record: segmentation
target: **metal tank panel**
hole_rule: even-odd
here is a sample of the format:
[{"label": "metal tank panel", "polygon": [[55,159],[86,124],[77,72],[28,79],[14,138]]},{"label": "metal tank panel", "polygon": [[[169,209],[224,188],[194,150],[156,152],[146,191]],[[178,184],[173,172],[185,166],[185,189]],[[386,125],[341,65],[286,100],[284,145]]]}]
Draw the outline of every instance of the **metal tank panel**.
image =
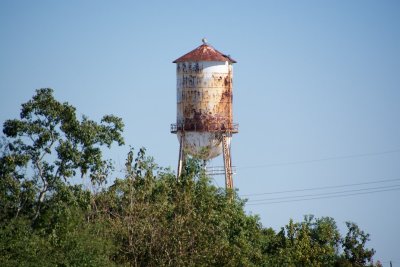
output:
[{"label": "metal tank panel", "polygon": [[[184,132],[184,150],[185,154],[192,155],[204,160],[208,160],[214,158],[218,156],[222,153],[222,135],[219,133],[197,132]],[[182,134],[181,132],[177,132],[178,140],[179,140]],[[231,137],[228,137],[228,142],[230,146]]]},{"label": "metal tank panel", "polygon": [[177,124],[178,130],[203,132],[204,131],[220,131],[229,130],[233,128],[232,117],[232,68],[230,64],[222,62],[199,62],[193,63],[187,62],[177,63]]}]

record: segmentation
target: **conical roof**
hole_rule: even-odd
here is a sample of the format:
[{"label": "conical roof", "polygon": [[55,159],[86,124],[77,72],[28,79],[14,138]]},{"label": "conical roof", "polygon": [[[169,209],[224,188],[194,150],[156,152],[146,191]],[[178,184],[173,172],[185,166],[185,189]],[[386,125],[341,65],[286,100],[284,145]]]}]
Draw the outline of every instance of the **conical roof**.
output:
[{"label": "conical roof", "polygon": [[184,62],[189,62],[210,61],[220,61],[224,62],[227,61],[231,63],[236,63],[236,61],[229,56],[222,53],[215,49],[211,46],[206,43],[204,43],[195,49],[177,59],[173,61],[173,63]]}]

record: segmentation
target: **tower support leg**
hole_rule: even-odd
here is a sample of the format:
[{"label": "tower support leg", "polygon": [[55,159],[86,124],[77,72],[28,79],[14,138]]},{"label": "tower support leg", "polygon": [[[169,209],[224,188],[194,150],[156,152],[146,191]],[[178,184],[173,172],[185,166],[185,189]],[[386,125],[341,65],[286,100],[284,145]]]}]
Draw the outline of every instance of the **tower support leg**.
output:
[{"label": "tower support leg", "polygon": [[224,164],[225,172],[225,181],[226,189],[228,189],[232,190],[233,188],[233,177],[231,161],[230,144],[228,144],[228,137],[227,135],[223,135],[222,139],[223,153]]},{"label": "tower support leg", "polygon": [[177,171],[177,181],[181,175],[182,171],[182,169],[184,162],[184,134],[182,131],[179,142],[180,143],[179,148],[179,155]]}]

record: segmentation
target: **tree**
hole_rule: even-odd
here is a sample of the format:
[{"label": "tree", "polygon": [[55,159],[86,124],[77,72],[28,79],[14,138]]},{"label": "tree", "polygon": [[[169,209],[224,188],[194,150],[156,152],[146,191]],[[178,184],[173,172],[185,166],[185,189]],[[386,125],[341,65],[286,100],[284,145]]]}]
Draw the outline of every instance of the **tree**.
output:
[{"label": "tree", "polygon": [[268,250],[271,252],[270,256],[269,265],[274,266],[333,266],[336,261],[340,237],[335,221],[330,217],[315,218],[312,215],[304,216],[304,222],[296,223],[292,220],[276,235],[274,244],[272,243],[273,247]]},{"label": "tree", "polygon": [[358,225],[352,222],[346,222],[346,224],[348,231],[346,235],[342,240],[342,246],[344,252],[342,258],[344,258],[344,262],[349,262],[353,266],[365,266],[370,262],[372,266],[372,257],[375,253],[374,249],[369,249],[365,248],[366,243],[369,239],[369,234],[366,233],[359,228]]},{"label": "tree", "polygon": [[81,121],[77,119],[74,107],[66,103],[61,103],[54,99],[52,88],[38,89],[32,99],[26,103],[22,104],[20,119],[7,120],[3,126],[3,132],[9,139],[3,141],[2,153],[0,160],[0,187],[1,201],[0,208],[3,215],[0,219],[12,217],[18,217],[21,212],[35,220],[39,216],[42,205],[48,195],[55,191],[60,184],[75,176],[79,173],[83,176],[89,176],[93,182],[103,183],[112,168],[111,162],[103,159],[101,147],[105,146],[110,147],[112,143],[116,142],[121,146],[124,142],[121,134],[124,126],[121,119],[112,115],[103,116],[100,125],[84,116]]},{"label": "tree", "polygon": [[114,257],[119,264],[128,264],[132,266],[258,266],[262,264],[263,257],[261,249],[261,226],[258,217],[246,215],[243,208],[244,202],[237,198],[230,202],[224,190],[217,188],[211,184],[209,179],[200,166],[200,161],[194,160],[188,160],[185,170],[178,182],[173,172],[157,167],[151,158],[145,157],[145,149],[140,149],[136,157],[130,152],[126,163],[127,173],[125,179],[117,179],[115,183],[96,197],[96,213],[109,223],[115,245],[119,248]]}]

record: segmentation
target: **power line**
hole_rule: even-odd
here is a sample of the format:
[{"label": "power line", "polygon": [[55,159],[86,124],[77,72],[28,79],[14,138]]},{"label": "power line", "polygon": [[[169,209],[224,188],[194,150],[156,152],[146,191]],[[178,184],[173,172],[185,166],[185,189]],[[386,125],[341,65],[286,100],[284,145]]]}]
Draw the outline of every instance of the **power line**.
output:
[{"label": "power line", "polygon": [[251,196],[269,195],[276,194],[289,193],[296,192],[309,191],[320,190],[338,188],[348,187],[355,186],[365,185],[369,184],[388,183],[386,182],[400,181],[400,177],[395,179],[377,180],[369,182],[356,183],[339,185],[329,186],[317,187],[301,189],[288,190],[280,191],[266,192],[262,193],[246,194],[241,195],[242,197]]},{"label": "power line", "polygon": [[323,158],[306,160],[282,162],[265,164],[249,166],[237,166],[237,169],[244,169],[261,168],[279,166],[293,165],[306,164],[320,162],[334,160],[345,159],[356,158],[381,155],[395,153],[399,153],[400,149],[393,149],[395,150],[390,150],[377,152],[367,153],[357,154],[353,154],[341,156],[336,156]]},{"label": "power line", "polygon": [[326,199],[342,197],[360,195],[369,194],[381,192],[394,191],[400,190],[400,186],[399,188],[395,188],[382,190],[379,190],[367,192],[362,192],[349,194],[345,194],[330,196],[323,196],[319,197],[307,198],[292,200],[272,201],[265,202],[259,203],[250,203],[246,205],[249,205],[255,206],[258,205],[266,205],[271,204],[286,203],[293,202],[304,201],[320,199]]},{"label": "power line", "polygon": [[319,193],[315,194],[298,195],[294,196],[289,196],[277,197],[265,199],[261,199],[249,200],[249,202],[261,202],[277,200],[286,200],[300,198],[322,196],[334,195],[346,193],[357,192],[368,191],[372,190],[396,188],[400,189],[400,184],[396,185],[384,186],[379,187],[375,187],[356,189],[348,190],[332,192]]}]

